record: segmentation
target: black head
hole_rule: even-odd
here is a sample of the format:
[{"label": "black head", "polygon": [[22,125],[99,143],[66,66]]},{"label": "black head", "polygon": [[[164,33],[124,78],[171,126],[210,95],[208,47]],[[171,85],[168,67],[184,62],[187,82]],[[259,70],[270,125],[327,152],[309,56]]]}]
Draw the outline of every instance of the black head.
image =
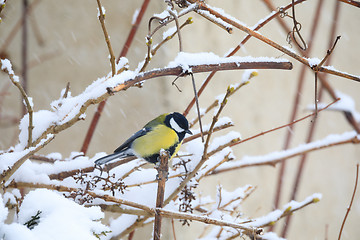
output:
[{"label": "black head", "polygon": [[189,129],[189,125],[187,119],[181,114],[177,112],[174,112],[167,115],[164,122],[165,124],[166,125],[171,128],[179,135],[180,141],[184,138],[185,134],[185,133],[192,134],[192,133]]}]

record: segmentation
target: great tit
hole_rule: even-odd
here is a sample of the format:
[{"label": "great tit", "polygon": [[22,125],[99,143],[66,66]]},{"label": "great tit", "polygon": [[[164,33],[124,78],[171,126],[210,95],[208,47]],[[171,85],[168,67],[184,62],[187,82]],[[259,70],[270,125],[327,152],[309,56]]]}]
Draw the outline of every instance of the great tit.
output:
[{"label": "great tit", "polygon": [[116,159],[121,159],[132,156],[144,159],[151,163],[157,163],[159,160],[159,155],[161,148],[169,152],[169,161],[178,152],[186,133],[191,134],[193,133],[189,130],[189,125],[187,119],[181,114],[177,112],[173,112],[171,113],[163,114],[149,122],[140,130],[134,134],[120,146],[111,154],[96,160],[94,164],[100,165]]}]

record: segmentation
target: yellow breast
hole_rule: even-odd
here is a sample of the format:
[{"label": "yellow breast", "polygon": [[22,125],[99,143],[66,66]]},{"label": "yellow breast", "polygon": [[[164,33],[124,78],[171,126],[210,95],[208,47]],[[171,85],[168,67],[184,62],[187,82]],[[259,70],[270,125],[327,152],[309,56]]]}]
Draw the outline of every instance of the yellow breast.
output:
[{"label": "yellow breast", "polygon": [[[158,125],[145,135],[136,139],[133,143],[132,147],[135,152],[142,157],[150,156],[159,153],[161,149],[167,150],[174,145],[178,143],[178,136],[175,131],[168,127],[164,125]],[[176,148],[176,149],[173,155],[175,155],[180,146],[180,143]]]}]

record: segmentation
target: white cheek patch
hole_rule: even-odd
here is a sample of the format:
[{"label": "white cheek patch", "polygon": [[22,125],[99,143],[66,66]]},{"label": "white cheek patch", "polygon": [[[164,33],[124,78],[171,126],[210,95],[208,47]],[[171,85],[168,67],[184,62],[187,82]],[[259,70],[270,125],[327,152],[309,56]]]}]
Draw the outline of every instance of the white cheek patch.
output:
[{"label": "white cheek patch", "polygon": [[180,132],[184,132],[184,129],[179,126],[174,119],[175,118],[171,118],[169,122],[172,129],[173,129],[177,132],[182,133]]}]

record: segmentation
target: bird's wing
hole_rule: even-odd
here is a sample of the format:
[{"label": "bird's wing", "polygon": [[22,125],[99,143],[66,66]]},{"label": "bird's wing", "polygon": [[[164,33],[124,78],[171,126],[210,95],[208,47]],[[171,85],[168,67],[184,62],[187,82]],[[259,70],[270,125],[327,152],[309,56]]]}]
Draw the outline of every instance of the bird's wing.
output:
[{"label": "bird's wing", "polygon": [[144,135],[151,130],[150,129],[149,127],[144,127],[144,128],[140,130],[134,134],[121,145],[113,152],[115,153],[120,152],[127,149],[131,147],[131,143],[136,139]]},{"label": "bird's wing", "polygon": [[108,155],[96,160],[95,163],[97,165],[101,165],[111,161],[115,159],[120,159],[125,158],[129,156],[127,153],[119,152],[118,152]]}]

